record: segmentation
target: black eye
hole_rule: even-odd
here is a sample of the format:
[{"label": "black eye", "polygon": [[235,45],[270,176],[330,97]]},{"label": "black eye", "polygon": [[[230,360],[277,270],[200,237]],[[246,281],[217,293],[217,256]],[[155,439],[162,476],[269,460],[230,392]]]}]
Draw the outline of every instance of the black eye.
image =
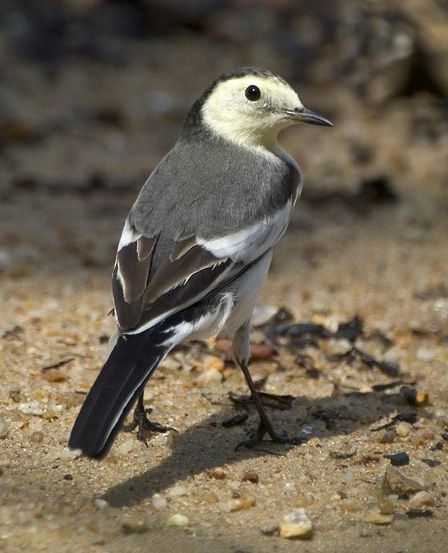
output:
[{"label": "black eye", "polygon": [[256,86],[255,85],[251,85],[246,88],[245,93],[246,98],[250,101],[256,101],[260,99],[261,95],[260,89]]}]

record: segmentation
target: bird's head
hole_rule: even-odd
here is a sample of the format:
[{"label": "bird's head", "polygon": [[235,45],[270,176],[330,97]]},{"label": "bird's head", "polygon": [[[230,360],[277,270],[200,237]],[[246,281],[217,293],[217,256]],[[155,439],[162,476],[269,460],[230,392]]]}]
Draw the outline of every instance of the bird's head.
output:
[{"label": "bird's head", "polygon": [[271,72],[249,68],[244,68],[223,75],[214,82],[197,103],[198,116],[201,123],[214,134],[237,143],[243,146],[259,146],[269,148],[276,144],[278,133],[285,128],[303,122],[317,125],[332,126],[331,122],[324,117],[304,107],[296,91],[284,80]]}]

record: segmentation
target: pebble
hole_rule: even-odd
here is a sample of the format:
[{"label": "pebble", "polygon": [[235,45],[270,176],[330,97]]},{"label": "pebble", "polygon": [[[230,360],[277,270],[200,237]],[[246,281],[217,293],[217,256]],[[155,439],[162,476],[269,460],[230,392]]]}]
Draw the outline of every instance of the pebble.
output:
[{"label": "pebble", "polygon": [[392,454],[387,454],[383,455],[383,457],[389,459],[392,465],[395,466],[401,466],[408,465],[410,461],[409,455],[405,452],[398,452],[400,453]]},{"label": "pebble", "polygon": [[228,503],[227,510],[231,512],[235,512],[248,509],[255,505],[255,499],[250,496],[244,496],[239,498],[233,499]]},{"label": "pebble", "polygon": [[352,471],[350,470],[345,470],[341,473],[340,480],[343,484],[348,485],[352,484],[354,480],[354,476]]},{"label": "pebble", "polygon": [[390,524],[393,520],[393,514],[383,514],[375,511],[371,511],[363,516],[362,520],[367,523],[377,525],[386,525]]},{"label": "pebble", "polygon": [[34,399],[33,401],[26,402],[24,403],[20,403],[17,408],[21,413],[26,415],[41,416],[44,414],[45,410],[44,405]]},{"label": "pebble", "polygon": [[333,450],[329,451],[329,455],[331,458],[340,459],[347,459],[353,457],[356,453],[356,449],[346,449],[342,450]]},{"label": "pebble", "polygon": [[207,370],[200,374],[197,380],[202,383],[221,383],[222,381],[223,376],[221,372],[215,368],[211,368]]},{"label": "pebble", "polygon": [[377,440],[381,443],[393,443],[396,435],[394,430],[387,430],[379,436],[379,440]]},{"label": "pebble", "polygon": [[409,500],[409,505],[414,508],[420,508],[426,506],[432,506],[434,503],[433,497],[426,491],[422,491],[418,492],[412,496]]},{"label": "pebble", "polygon": [[94,501],[95,506],[99,509],[104,509],[108,507],[109,505],[109,503],[105,500],[100,498],[96,498]]},{"label": "pebble", "polygon": [[379,512],[383,515],[391,515],[394,513],[395,507],[395,503],[393,499],[391,499],[395,496],[389,496],[380,501],[378,505],[379,509]]},{"label": "pebble", "polygon": [[248,470],[250,471],[246,471],[242,476],[241,479],[243,482],[246,481],[256,484],[259,482],[259,474],[252,470]]},{"label": "pebble", "polygon": [[222,467],[216,467],[208,469],[207,469],[206,473],[209,478],[213,478],[219,480],[223,480],[228,477],[226,476],[228,475],[226,470]]},{"label": "pebble", "polygon": [[434,348],[433,348],[422,347],[418,349],[416,354],[418,359],[424,361],[428,361],[434,358],[435,352]]},{"label": "pebble", "polygon": [[413,480],[402,475],[398,470],[393,467],[389,466],[386,470],[383,482],[383,489],[386,494],[397,494],[401,497],[407,498],[411,495],[423,490],[421,484]]},{"label": "pebble", "polygon": [[433,515],[433,511],[429,509],[421,509],[413,508],[406,512],[406,515],[410,518],[428,517],[432,517]]},{"label": "pebble", "polygon": [[290,539],[298,538],[301,539],[307,539],[311,537],[313,528],[312,522],[304,508],[299,508],[284,517],[283,521],[278,526],[278,535],[283,538]]},{"label": "pebble", "polygon": [[427,392],[420,390],[416,390],[415,388],[408,386],[401,386],[400,393],[405,400],[406,400],[408,404],[415,406],[420,406],[429,404],[429,395]]},{"label": "pebble", "polygon": [[69,449],[68,447],[64,447],[60,455],[61,460],[62,459],[75,459],[81,457],[82,453],[83,452],[79,449]]},{"label": "pebble", "polygon": [[4,438],[8,435],[9,431],[9,426],[6,420],[2,417],[0,417],[0,438]]},{"label": "pebble", "polygon": [[143,516],[127,514],[122,517],[121,522],[121,529],[124,534],[134,534],[132,533],[140,534],[146,532],[148,529],[147,523],[145,518]]},{"label": "pebble", "polygon": [[412,425],[409,423],[405,422],[401,422],[396,425],[395,430],[396,435],[400,437],[407,437],[410,433],[412,429]]},{"label": "pebble", "polygon": [[167,507],[168,503],[166,499],[163,495],[157,493],[152,496],[152,503],[155,509],[163,509]]},{"label": "pebble", "polygon": [[129,454],[134,448],[135,444],[135,440],[133,439],[129,439],[122,443],[118,446],[117,450],[120,454],[125,455]]},{"label": "pebble", "polygon": [[420,461],[424,463],[431,468],[436,468],[434,467],[440,466],[441,462],[433,459],[427,458],[421,458]]},{"label": "pebble", "polygon": [[177,513],[172,515],[167,519],[167,524],[168,526],[172,526],[184,528],[188,526],[189,526],[190,522],[189,518],[183,514]]},{"label": "pebble", "polygon": [[180,497],[186,494],[187,493],[187,489],[184,487],[180,485],[176,485],[168,491],[168,495],[171,497]]},{"label": "pebble", "polygon": [[42,443],[43,441],[43,436],[44,438],[43,432],[39,431],[34,431],[36,432],[32,432],[30,436],[30,441],[34,443]]}]

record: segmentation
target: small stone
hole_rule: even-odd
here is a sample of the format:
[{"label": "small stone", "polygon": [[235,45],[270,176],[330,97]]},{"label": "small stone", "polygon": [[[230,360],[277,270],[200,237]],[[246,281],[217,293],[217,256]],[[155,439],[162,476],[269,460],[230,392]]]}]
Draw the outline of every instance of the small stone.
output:
[{"label": "small stone", "polygon": [[2,417],[0,417],[0,439],[4,438],[8,435],[9,431],[9,426],[6,420]]},{"label": "small stone", "polygon": [[267,344],[255,344],[251,343],[251,359],[268,359],[272,357],[275,351],[273,347]]},{"label": "small stone", "polygon": [[341,475],[340,479],[343,484],[348,485],[352,484],[354,480],[354,476],[352,471],[350,470],[344,470],[341,474]]},{"label": "small stone", "polygon": [[435,503],[432,497],[428,492],[423,490],[423,491],[418,492],[412,496],[409,500],[409,505],[414,508],[420,508],[426,506],[431,506]]},{"label": "small stone", "polygon": [[410,433],[412,429],[412,425],[406,422],[401,422],[396,425],[395,430],[396,435],[400,437],[407,437]]},{"label": "small stone", "polygon": [[393,443],[396,435],[394,430],[387,430],[381,434],[378,441],[381,443]]},{"label": "small stone", "polygon": [[34,443],[42,443],[44,435],[43,436],[43,432],[39,431],[34,431],[36,432],[32,432],[30,436],[30,441]]},{"label": "small stone", "polygon": [[283,521],[278,526],[278,535],[283,538],[290,539],[298,538],[299,539],[307,539],[311,537],[313,528],[312,522],[304,508],[299,508],[284,517]]},{"label": "small stone", "polygon": [[24,403],[20,403],[17,408],[22,414],[28,415],[39,416],[43,416],[45,409],[43,405],[34,399],[33,401],[26,402]]},{"label": "small stone", "polygon": [[128,455],[134,448],[135,444],[135,440],[133,439],[129,439],[119,445],[117,449],[118,452],[123,455]]},{"label": "small stone", "polygon": [[329,456],[336,459],[347,459],[352,457],[356,454],[356,450],[354,449],[348,449],[346,450],[341,450],[331,451],[329,452]]},{"label": "small stone", "polygon": [[383,482],[383,489],[386,494],[398,494],[398,496],[406,498],[415,493],[423,490],[423,487],[416,481],[402,475],[398,470],[393,467],[389,466],[386,470]]},{"label": "small stone", "polygon": [[410,460],[409,455],[405,452],[398,452],[400,453],[392,454],[387,454],[383,456],[388,459],[389,459],[392,465],[395,466],[404,466],[409,464]]},{"label": "small stone", "polygon": [[172,526],[184,528],[189,526],[190,522],[189,518],[186,516],[182,514],[178,513],[172,515],[168,518],[167,523],[168,526]]},{"label": "small stone", "polygon": [[410,518],[428,517],[432,517],[433,515],[433,511],[429,509],[421,509],[413,508],[406,512],[406,515]]},{"label": "small stone", "polygon": [[10,398],[16,403],[19,403],[21,399],[21,390],[19,389],[11,389],[9,393]]},{"label": "small stone", "polygon": [[363,516],[362,520],[367,523],[377,525],[386,525],[390,524],[393,520],[393,514],[384,514],[372,511]]},{"label": "small stone", "polygon": [[221,383],[222,381],[223,376],[221,372],[217,369],[215,368],[211,368],[207,370],[200,374],[197,380],[201,383]]},{"label": "small stone", "polygon": [[244,496],[239,498],[233,499],[229,502],[228,507],[229,512],[235,512],[248,509],[255,505],[255,499],[250,496]]},{"label": "small stone", "polygon": [[405,400],[411,405],[416,406],[421,406],[429,404],[429,394],[426,392],[420,390],[416,390],[416,389],[409,386],[401,386],[400,393]]},{"label": "small stone", "polygon": [[41,373],[41,377],[47,381],[53,383],[57,383],[65,381],[67,377],[64,371],[54,368],[56,369],[50,369],[45,371]]},{"label": "small stone", "polygon": [[386,498],[385,498],[381,501],[378,503],[379,511],[382,515],[391,515],[394,513],[395,509],[395,502],[390,498],[394,496],[390,496]]},{"label": "small stone", "polygon": [[163,509],[167,507],[168,503],[166,499],[163,495],[157,493],[152,496],[152,503],[155,509]]},{"label": "small stone", "polygon": [[121,524],[121,529],[124,534],[140,534],[146,532],[148,529],[147,523],[144,517],[137,515],[126,514],[122,517]]},{"label": "small stone", "polygon": [[168,491],[168,495],[171,497],[180,497],[186,494],[187,493],[187,489],[184,487],[180,485],[176,485]]},{"label": "small stone", "polygon": [[62,459],[75,459],[81,457],[82,453],[81,449],[71,449],[67,447],[64,447],[60,455],[61,460]]},{"label": "small stone", "polygon": [[63,410],[63,406],[58,404],[50,404],[52,405],[47,405],[44,410],[43,417],[44,419],[48,420],[52,420],[59,417]]},{"label": "small stone", "polygon": [[429,451],[439,451],[443,450],[444,445],[443,442],[438,441],[431,445],[429,449],[431,450]]},{"label": "small stone", "polygon": [[109,503],[105,500],[100,498],[96,498],[94,501],[95,506],[99,509],[104,509],[108,507],[109,505]]},{"label": "small stone", "polygon": [[438,466],[440,466],[441,462],[433,459],[427,458],[421,458],[420,460],[428,466],[432,468],[434,468]]},{"label": "small stone", "polygon": [[69,474],[65,474],[63,477],[64,480],[69,481],[73,480],[73,475]]},{"label": "small stone", "polygon": [[248,470],[250,471],[246,471],[242,476],[241,479],[243,482],[246,481],[256,484],[259,482],[259,474],[252,470]]},{"label": "small stone", "polygon": [[417,357],[419,360],[426,361],[433,359],[435,352],[434,348],[422,347],[417,350]]},{"label": "small stone", "polygon": [[223,480],[228,477],[226,476],[228,475],[226,470],[222,467],[216,467],[208,469],[207,469],[206,473],[209,478],[211,478],[219,480]]}]

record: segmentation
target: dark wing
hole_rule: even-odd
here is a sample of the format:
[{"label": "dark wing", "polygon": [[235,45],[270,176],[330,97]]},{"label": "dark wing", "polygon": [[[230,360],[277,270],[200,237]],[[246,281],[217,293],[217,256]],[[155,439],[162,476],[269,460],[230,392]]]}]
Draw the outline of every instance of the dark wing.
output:
[{"label": "dark wing", "polygon": [[151,271],[152,262],[155,255],[159,236],[151,237],[142,236],[133,228],[131,223],[127,220],[120,243],[113,273],[112,284],[116,319],[119,327],[123,331],[143,330],[169,315],[197,301],[222,281],[232,276],[243,264],[232,260],[228,257],[220,257],[207,250],[203,245],[198,244],[194,238],[173,242],[173,247],[169,254],[162,259],[155,271]]},{"label": "dark wing", "polygon": [[157,236],[149,237],[140,234],[128,219],[120,241],[113,277],[113,291],[116,316],[119,328],[126,332],[141,332],[170,315],[181,310],[198,301],[211,291],[221,287],[276,243],[285,230],[289,219],[292,203],[288,202],[284,207],[272,216],[232,233],[207,240],[197,236],[191,236],[186,239],[167,239],[162,230]]}]

